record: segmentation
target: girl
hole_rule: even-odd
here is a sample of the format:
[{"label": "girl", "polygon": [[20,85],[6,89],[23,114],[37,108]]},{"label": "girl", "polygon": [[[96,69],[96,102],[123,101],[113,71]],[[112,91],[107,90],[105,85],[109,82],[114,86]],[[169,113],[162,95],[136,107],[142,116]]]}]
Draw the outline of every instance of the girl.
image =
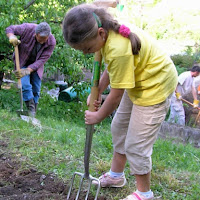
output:
[{"label": "girl", "polygon": [[[126,161],[128,161],[130,165],[131,174],[135,176],[137,190],[123,200],[149,200],[154,198],[153,192],[150,189],[150,180],[152,165],[151,158],[153,145],[157,137],[161,124],[164,120],[169,107],[169,98],[175,89],[177,84],[177,72],[174,65],[171,60],[158,46],[154,40],[147,35],[141,30],[134,29],[130,30],[127,26],[121,25],[103,8],[92,5],[82,4],[71,9],[66,15],[63,22],[63,34],[66,41],[72,48],[82,51],[84,54],[91,53],[101,50],[104,61],[107,67],[100,80],[99,87],[99,94],[102,94],[110,83],[111,91],[100,109],[95,112],[85,111],[85,124],[95,124],[100,122],[113,112],[119,105],[111,126],[114,150],[113,158],[110,171],[100,177],[101,187],[123,187],[126,183],[124,172]],[[95,105],[97,108],[101,101],[96,101]]]}]

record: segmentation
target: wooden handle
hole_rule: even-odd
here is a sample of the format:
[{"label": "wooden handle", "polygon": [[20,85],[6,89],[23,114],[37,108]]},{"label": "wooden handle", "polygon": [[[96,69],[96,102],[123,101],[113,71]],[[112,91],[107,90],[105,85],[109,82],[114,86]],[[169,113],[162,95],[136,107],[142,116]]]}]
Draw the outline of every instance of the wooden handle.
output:
[{"label": "wooden handle", "polygon": [[[182,101],[192,106],[194,105],[190,102],[182,98],[181,99]],[[198,107],[195,108],[200,110],[200,108]]]},{"label": "wooden handle", "polygon": [[[18,45],[17,45],[13,48],[15,48],[15,57],[16,67],[17,71],[20,71],[20,67],[19,56]],[[21,79],[18,79],[18,88],[21,88]]]},{"label": "wooden handle", "polygon": [[94,101],[98,99],[99,91],[98,93],[98,88],[100,76],[100,72],[101,62],[102,58],[101,53],[100,51],[96,52],[95,52],[93,68],[93,74],[91,90],[90,100],[89,111],[90,111],[94,112],[95,110],[94,104],[93,106]]},{"label": "wooden handle", "polygon": [[196,125],[198,121],[200,114],[200,109],[197,116],[198,117],[196,117],[194,125]]},{"label": "wooden handle", "polygon": [[[94,57],[93,72],[93,76],[91,86],[90,103],[89,107],[89,111],[95,112],[95,108],[93,104],[96,99],[97,101],[99,95],[98,88],[100,76],[101,57],[101,52],[99,51],[97,52],[96,52]],[[91,149],[93,133],[94,133],[94,125],[92,124],[86,126],[86,133],[85,148],[84,152],[85,152],[84,158],[85,176],[87,178],[89,178],[89,162]]]}]

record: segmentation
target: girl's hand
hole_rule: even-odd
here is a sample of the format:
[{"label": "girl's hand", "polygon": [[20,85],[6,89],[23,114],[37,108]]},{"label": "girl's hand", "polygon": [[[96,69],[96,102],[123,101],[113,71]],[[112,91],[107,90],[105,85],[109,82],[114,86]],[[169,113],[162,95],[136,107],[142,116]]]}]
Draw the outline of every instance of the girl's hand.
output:
[{"label": "girl's hand", "polygon": [[92,112],[88,110],[86,110],[85,113],[85,124],[96,124],[100,122],[101,121],[98,115],[98,112]]},{"label": "girl's hand", "polygon": [[[96,99],[93,104],[95,108],[95,111],[98,111],[100,106],[101,106],[102,98],[100,93],[97,101]],[[89,107],[90,103],[90,94],[87,99],[87,104]]]}]

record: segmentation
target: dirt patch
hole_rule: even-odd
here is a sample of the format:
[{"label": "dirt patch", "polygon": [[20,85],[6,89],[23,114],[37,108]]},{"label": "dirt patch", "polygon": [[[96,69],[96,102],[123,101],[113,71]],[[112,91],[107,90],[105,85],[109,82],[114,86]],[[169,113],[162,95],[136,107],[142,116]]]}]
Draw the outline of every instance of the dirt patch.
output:
[{"label": "dirt patch", "polygon": [[[8,152],[8,144],[4,141],[0,140],[0,200],[50,200],[48,199],[55,200],[63,200],[67,198],[68,187],[69,183],[65,183],[61,180],[58,179],[55,175],[51,174],[46,175],[32,168],[26,168],[18,161]],[[84,200],[85,195],[84,192],[80,195],[80,200]],[[70,198],[70,200],[75,200],[75,194],[74,193]],[[106,197],[99,197],[98,200],[106,200]],[[88,200],[94,200],[94,197],[90,196]]]}]

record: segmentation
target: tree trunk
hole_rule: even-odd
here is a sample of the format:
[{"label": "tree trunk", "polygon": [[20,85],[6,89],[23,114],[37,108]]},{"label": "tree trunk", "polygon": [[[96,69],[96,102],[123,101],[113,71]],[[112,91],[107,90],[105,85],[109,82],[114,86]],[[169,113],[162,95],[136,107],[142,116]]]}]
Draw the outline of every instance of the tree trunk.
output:
[{"label": "tree trunk", "polygon": [[3,82],[4,72],[0,71],[0,89],[1,91],[1,87]]}]

